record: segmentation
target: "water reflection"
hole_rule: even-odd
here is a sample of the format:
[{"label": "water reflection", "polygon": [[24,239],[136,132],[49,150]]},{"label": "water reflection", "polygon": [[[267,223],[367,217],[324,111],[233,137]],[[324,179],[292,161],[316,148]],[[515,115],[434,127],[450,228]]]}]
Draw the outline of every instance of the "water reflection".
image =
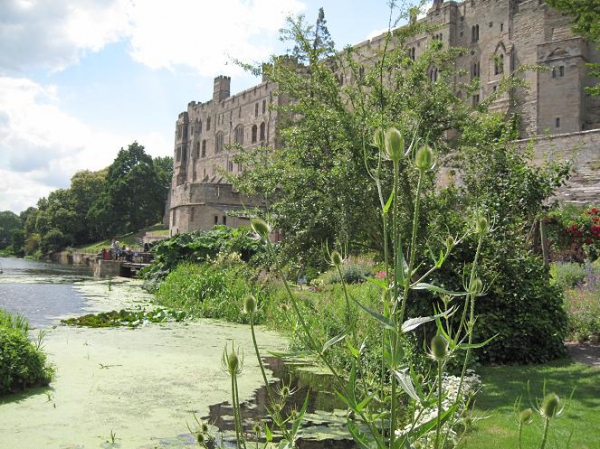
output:
[{"label": "water reflection", "polygon": [[12,313],[19,313],[25,316],[33,327],[48,326],[54,324],[64,315],[82,314],[85,298],[72,287],[75,282],[91,279],[92,275],[91,268],[84,266],[73,266],[11,258],[0,258],[2,273],[0,277],[0,307]]},{"label": "water reflection", "polygon": [[[300,449],[352,449],[356,447],[346,429],[346,419],[344,415],[329,414],[345,407],[333,392],[332,377],[327,375],[296,369],[291,365],[287,365],[280,359],[272,357],[266,357],[267,367],[272,370],[274,376],[278,379],[273,385],[277,387],[284,381],[288,384],[291,377],[291,389],[296,392],[289,397],[286,403],[284,416],[288,414],[294,409],[299,410],[302,406],[308,392],[309,402],[305,419],[303,423],[303,438],[299,438],[298,445]],[[210,406],[209,416],[203,417],[205,421],[217,427],[222,434],[220,441],[224,447],[235,448],[233,411],[229,401]],[[241,404],[241,412],[244,422],[244,428],[248,434],[252,434],[252,427],[255,422],[260,421],[264,422],[269,413],[267,409],[269,404],[266,390],[264,386],[256,391],[252,401]],[[271,420],[267,420],[271,429],[273,428]]]}]

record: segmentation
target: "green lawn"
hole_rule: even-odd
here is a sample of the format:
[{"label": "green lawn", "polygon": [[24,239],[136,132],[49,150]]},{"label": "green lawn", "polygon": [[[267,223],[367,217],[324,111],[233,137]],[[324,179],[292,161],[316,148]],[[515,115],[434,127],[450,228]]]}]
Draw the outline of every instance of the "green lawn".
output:
[{"label": "green lawn", "polygon": [[[163,224],[159,224],[143,229],[137,232],[117,236],[116,239],[118,240],[120,245],[130,246],[132,249],[137,250],[141,249],[140,241],[147,232],[150,232],[156,234],[168,236],[168,229],[165,230]],[[112,238],[91,244],[84,247],[76,248],[76,252],[91,253],[97,253],[104,248],[109,249],[111,245]]]},{"label": "green lawn", "polygon": [[[547,392],[556,392],[565,402],[567,407],[563,416],[552,421],[546,449],[567,448],[568,435],[573,432],[570,449],[600,449],[600,370],[589,366],[567,360],[563,360],[544,365],[536,366],[508,366],[488,367],[480,369],[480,374],[484,384],[482,391],[477,396],[475,407],[475,416],[488,418],[476,422],[475,427],[469,434],[461,448],[478,449],[518,449],[518,428],[514,405],[520,397],[524,408],[537,404],[537,400],[542,398],[545,381]],[[524,428],[522,449],[538,449],[541,443],[542,425],[541,418],[537,414],[534,422]],[[575,388],[572,400],[567,400]]]}]

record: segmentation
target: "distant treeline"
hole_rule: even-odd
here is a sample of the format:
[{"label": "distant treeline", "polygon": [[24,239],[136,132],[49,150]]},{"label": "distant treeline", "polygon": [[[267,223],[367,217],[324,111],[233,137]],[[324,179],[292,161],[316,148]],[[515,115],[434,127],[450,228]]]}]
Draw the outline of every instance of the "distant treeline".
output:
[{"label": "distant treeline", "polygon": [[161,221],[164,213],[173,171],[173,157],[152,157],[145,153],[143,146],[134,141],[127,149],[121,149],[112,164],[107,168],[94,172],[87,170],[77,172],[71,179],[70,188],[56,190],[38,200],[37,207],[30,207],[19,215],[9,211],[0,212],[0,249],[19,255],[43,254],[68,246],[78,246],[126,233],[132,232]]}]

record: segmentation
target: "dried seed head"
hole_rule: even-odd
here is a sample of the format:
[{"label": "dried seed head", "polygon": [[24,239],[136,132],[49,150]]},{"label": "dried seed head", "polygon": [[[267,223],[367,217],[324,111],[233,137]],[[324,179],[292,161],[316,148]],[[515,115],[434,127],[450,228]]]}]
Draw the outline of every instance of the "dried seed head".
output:
[{"label": "dried seed head", "polygon": [[447,342],[441,335],[437,335],[432,338],[431,344],[431,355],[433,359],[439,362],[445,360],[447,353]]},{"label": "dried seed head", "polygon": [[338,267],[342,265],[343,261],[341,254],[337,251],[333,251],[330,256],[331,262],[334,266]]},{"label": "dried seed head", "polygon": [[203,433],[198,433],[196,436],[197,443],[201,446],[204,446],[205,441],[205,437]]},{"label": "dried seed head", "polygon": [[256,312],[257,306],[257,302],[254,296],[250,295],[245,299],[244,304],[244,312],[248,314],[252,314]]},{"label": "dried seed head", "polygon": [[415,159],[415,167],[422,172],[428,171],[433,168],[433,150],[429,146],[425,145],[420,148],[417,152]]},{"label": "dried seed head", "polygon": [[263,220],[259,218],[253,218],[251,221],[251,226],[255,233],[259,235],[262,239],[267,240],[269,236],[270,232],[270,228],[267,223]]},{"label": "dried seed head", "polygon": [[396,163],[403,157],[404,147],[404,140],[399,130],[395,128],[389,128],[385,134],[385,152],[387,157],[391,160]]},{"label": "dried seed head", "polygon": [[385,143],[385,134],[382,128],[380,127],[375,130],[373,137],[373,145],[379,149],[380,151],[384,149]]},{"label": "dried seed head", "polygon": [[550,393],[545,396],[543,400],[540,408],[540,412],[543,417],[548,418],[552,418],[556,416],[559,412],[560,402],[560,398],[554,393]]},{"label": "dried seed head", "polygon": [[530,407],[520,412],[519,419],[519,420],[521,424],[528,424],[532,422],[533,418],[533,411]]}]

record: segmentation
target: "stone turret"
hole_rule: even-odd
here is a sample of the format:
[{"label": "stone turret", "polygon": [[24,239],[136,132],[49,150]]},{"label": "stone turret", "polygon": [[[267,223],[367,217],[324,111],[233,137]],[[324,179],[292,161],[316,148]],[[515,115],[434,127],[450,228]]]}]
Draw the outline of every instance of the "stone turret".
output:
[{"label": "stone turret", "polygon": [[221,102],[225,99],[230,97],[230,92],[231,78],[226,76],[221,75],[215,78],[214,80],[213,101],[217,103]]}]

